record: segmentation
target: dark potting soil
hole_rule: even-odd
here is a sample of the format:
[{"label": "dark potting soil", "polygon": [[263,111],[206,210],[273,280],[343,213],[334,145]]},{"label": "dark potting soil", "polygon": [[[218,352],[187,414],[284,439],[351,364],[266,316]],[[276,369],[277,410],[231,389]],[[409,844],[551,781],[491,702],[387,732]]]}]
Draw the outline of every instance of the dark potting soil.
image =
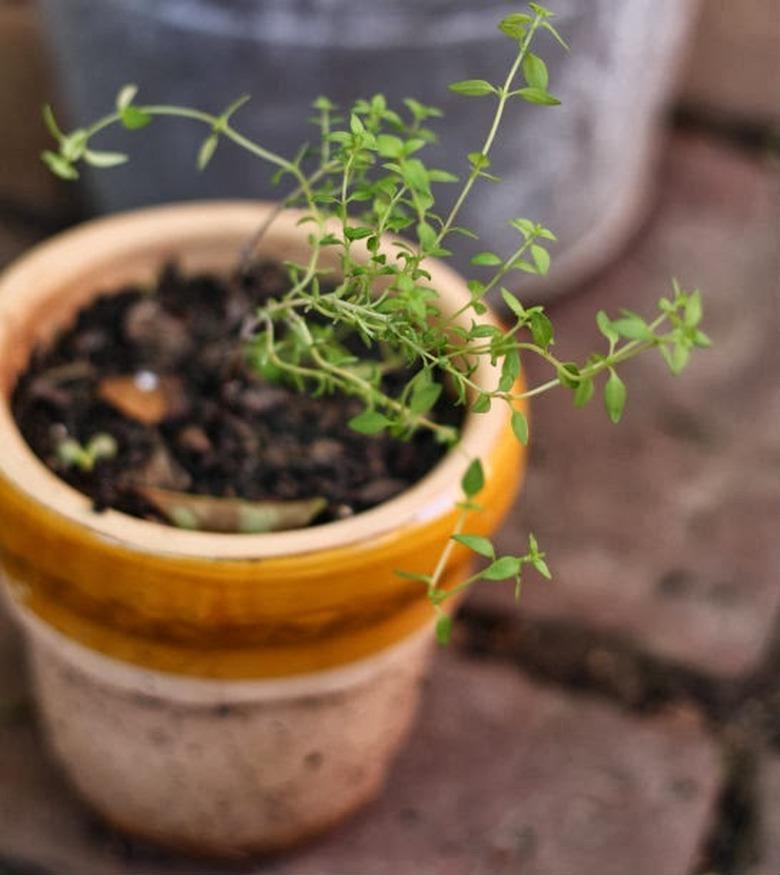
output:
[{"label": "dark potting soil", "polygon": [[[159,521],[164,518],[139,492],[139,484],[211,497],[269,500],[327,499],[327,505],[314,521],[318,523],[348,517],[393,497],[425,475],[446,452],[428,432],[419,431],[408,444],[385,436],[364,436],[350,430],[345,423],[362,409],[360,400],[336,394],[316,399],[264,380],[244,361],[240,330],[262,300],[285,292],[287,275],[273,263],[258,264],[240,284],[211,275],[184,276],[173,264],[164,268],[154,289],[128,288],[96,298],[46,350],[36,350],[12,397],[12,411],[20,430],[37,456],[63,479],[92,499],[97,510],[111,507],[133,515]],[[118,444],[115,456],[99,461],[90,472],[62,462],[57,448],[71,437],[84,446],[97,434],[110,434]],[[443,400],[433,413],[442,423],[458,424],[462,412]],[[411,377],[408,373],[387,376],[391,395]]]}]

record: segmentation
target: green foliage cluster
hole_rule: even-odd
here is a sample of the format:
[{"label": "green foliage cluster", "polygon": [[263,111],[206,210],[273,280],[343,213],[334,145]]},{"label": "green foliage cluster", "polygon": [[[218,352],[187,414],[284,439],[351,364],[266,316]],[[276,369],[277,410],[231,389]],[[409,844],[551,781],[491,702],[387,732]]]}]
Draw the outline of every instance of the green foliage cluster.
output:
[{"label": "green foliage cluster", "polygon": [[[554,328],[542,306],[526,307],[508,287],[514,274],[546,275],[551,264],[548,246],[556,240],[552,231],[523,216],[509,219],[518,241],[510,254],[481,250],[471,258],[476,275],[468,281],[470,301],[457,312],[444,314],[425,262],[429,257],[448,258],[455,237],[476,239],[476,233],[458,223],[461,209],[476,183],[499,183],[491,165],[491,152],[507,107],[516,100],[549,107],[559,102],[549,91],[549,69],[531,45],[543,34],[565,46],[548,10],[533,2],[526,11],[506,16],[498,25],[514,49],[507,74],[499,83],[474,78],[451,84],[451,90],[468,98],[491,100],[495,111],[480,148],[467,154],[462,176],[427,165],[421,156],[436,136],[431,126],[441,112],[408,98],[401,109],[392,108],[381,94],[357,101],[344,113],[323,96],[313,104],[318,139],[288,160],[240,134],[231,120],[248,98],[238,99],[219,115],[182,107],[137,104],[134,85],[121,89],[114,110],[91,126],[63,135],[48,107],[44,118],[59,147],[42,155],[51,170],[67,179],[77,178],[79,162],[105,168],[125,162],[127,155],[92,149],[92,138],[114,125],[137,131],[163,115],[205,123],[209,131],[197,155],[197,166],[204,170],[224,140],[232,141],[273,166],[275,180],[291,179],[293,191],[279,206],[304,206],[310,257],[303,263],[287,263],[291,289],[259,310],[256,325],[246,345],[249,359],[265,377],[314,393],[344,392],[362,399],[365,409],[349,423],[354,430],[371,435],[386,431],[404,440],[418,429],[429,429],[441,442],[456,444],[458,433],[430,415],[445,385],[455,401],[479,415],[498,402],[510,405],[513,432],[522,444],[528,441],[528,425],[519,404],[558,385],[570,391],[575,405],[587,405],[599,385],[608,416],[617,423],[626,403],[626,387],[617,370],[622,363],[647,350],[657,349],[675,374],[683,368],[692,349],[710,344],[699,328],[702,301],[698,292],[685,292],[675,283],[673,297],[660,299],[657,315],[649,320],[626,310],[614,319],[599,311],[596,320],[605,346],[580,363],[560,360],[554,353]],[[463,483],[465,498],[458,527],[431,576],[420,576],[440,617],[440,638],[448,638],[450,622],[440,605],[454,593],[438,586],[450,551],[459,543],[490,562],[484,570],[459,586],[458,591],[478,579],[513,579],[519,592],[521,570],[528,564],[549,577],[545,559],[532,535],[525,556],[497,556],[488,540],[461,531],[482,479],[480,462],[474,459]],[[540,357],[551,369],[549,380],[521,391],[517,380],[527,355]],[[384,391],[382,375],[401,366],[414,368],[416,375],[395,398]],[[502,327],[490,318],[484,300],[495,289],[511,313],[511,323]],[[472,377],[484,358],[501,367],[496,386],[481,386]],[[440,186],[456,186],[457,195],[446,215],[437,212],[435,192]],[[329,276],[320,265],[325,248],[338,251],[339,273]],[[372,353],[362,357],[345,340],[356,335]],[[398,235],[388,248],[382,235]]]}]

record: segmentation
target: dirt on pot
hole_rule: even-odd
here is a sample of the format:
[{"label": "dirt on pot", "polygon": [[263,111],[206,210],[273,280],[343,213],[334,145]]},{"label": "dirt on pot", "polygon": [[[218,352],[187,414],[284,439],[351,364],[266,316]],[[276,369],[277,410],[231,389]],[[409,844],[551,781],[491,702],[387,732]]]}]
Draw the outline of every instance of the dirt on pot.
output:
[{"label": "dirt on pot", "polygon": [[[65,481],[91,498],[97,511],[110,507],[132,515],[163,522],[177,522],[165,497],[185,493],[230,501],[215,506],[212,520],[200,518],[203,502],[194,502],[177,523],[194,528],[230,531],[232,517],[255,512],[237,500],[298,502],[302,524],[346,518],[388,500],[422,478],[446,452],[427,431],[406,442],[386,436],[365,436],[350,430],[346,422],[361,411],[361,401],[335,394],[316,398],[263,380],[246,360],[240,332],[260,302],[284,293],[289,284],[285,271],[271,262],[256,265],[240,283],[208,274],[185,276],[173,264],[165,267],[153,288],[130,287],[97,297],[47,349],[37,350],[12,395],[12,411],[20,430],[36,455]],[[433,412],[440,422],[456,425],[462,414],[444,399]],[[384,388],[391,394],[400,390],[411,374],[399,372],[386,375]]]}]

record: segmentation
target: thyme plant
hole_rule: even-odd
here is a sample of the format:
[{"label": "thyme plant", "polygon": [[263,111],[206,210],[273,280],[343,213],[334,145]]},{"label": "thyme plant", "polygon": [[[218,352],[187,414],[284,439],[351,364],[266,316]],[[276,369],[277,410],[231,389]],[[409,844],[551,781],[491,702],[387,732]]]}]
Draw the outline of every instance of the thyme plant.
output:
[{"label": "thyme plant", "polygon": [[[462,177],[427,165],[420,155],[436,136],[429,126],[442,112],[409,98],[402,109],[391,108],[382,94],[359,100],[344,114],[324,96],[314,102],[318,140],[288,159],[245,137],[233,124],[233,116],[249,98],[244,96],[216,115],[196,109],[136,102],[137,88],[124,86],[112,111],[93,124],[64,135],[48,106],[43,117],[59,148],[43,153],[43,160],[60,178],[77,179],[79,161],[99,168],[124,164],[127,155],[93,149],[93,139],[114,125],[138,131],[164,115],[202,123],[208,131],[196,158],[202,171],[224,141],[231,141],[274,167],[274,180],[291,179],[293,189],[278,207],[304,206],[310,255],[304,263],[286,263],[291,288],[262,307],[246,340],[248,358],[265,377],[317,394],[339,391],[362,399],[365,409],[348,424],[368,436],[386,431],[402,440],[425,428],[446,444],[457,444],[458,432],[430,415],[446,384],[455,402],[480,415],[496,403],[509,405],[514,435],[525,445],[529,429],[522,407],[525,400],[560,386],[571,392],[576,406],[587,405],[599,386],[609,418],[619,421],[626,401],[626,387],[618,372],[620,364],[648,350],[657,349],[674,374],[683,369],[693,348],[710,345],[699,327],[702,313],[700,292],[684,292],[675,282],[672,296],[661,298],[651,320],[625,310],[614,320],[601,311],[595,317],[605,345],[582,362],[561,361],[554,353],[554,329],[542,306],[527,306],[506,286],[515,272],[545,275],[551,263],[547,246],[556,240],[551,230],[523,216],[509,219],[518,236],[512,252],[478,251],[471,260],[478,274],[467,282],[471,298],[457,313],[443,313],[425,261],[430,257],[447,258],[456,237],[476,239],[474,232],[458,223],[462,207],[476,183],[499,183],[491,168],[491,153],[509,104],[521,101],[548,107],[560,103],[550,92],[547,66],[531,48],[542,34],[567,47],[551,20],[554,13],[533,2],[526,11],[507,16],[498,24],[514,50],[503,82],[469,79],[451,84],[451,90],[468,98],[490,100],[494,108],[490,124],[478,149],[467,154]],[[437,633],[441,641],[449,639],[451,621],[441,605],[477,580],[513,580],[518,594],[526,565],[549,577],[549,568],[532,534],[525,554],[497,556],[489,539],[463,532],[484,483],[481,462],[472,458],[462,482],[463,494],[455,529],[430,575],[402,574],[422,582],[438,615]],[[489,560],[486,567],[451,590],[441,588],[443,572],[456,543]],[[530,388],[517,388],[524,357],[540,357],[551,370],[548,380]],[[412,368],[416,374],[395,397],[383,389],[382,374],[402,366]],[[512,318],[503,328],[487,317],[486,296],[494,291],[501,296]],[[478,386],[473,377],[480,360],[500,364],[499,378],[493,387]],[[438,186],[459,186],[447,213],[437,212],[434,191]],[[338,276],[325,276],[319,258],[326,247],[338,250]],[[349,349],[344,338],[357,335],[372,352],[361,358]],[[247,264],[268,222],[244,250],[243,261]],[[382,239],[387,232],[398,236],[389,248]]]}]

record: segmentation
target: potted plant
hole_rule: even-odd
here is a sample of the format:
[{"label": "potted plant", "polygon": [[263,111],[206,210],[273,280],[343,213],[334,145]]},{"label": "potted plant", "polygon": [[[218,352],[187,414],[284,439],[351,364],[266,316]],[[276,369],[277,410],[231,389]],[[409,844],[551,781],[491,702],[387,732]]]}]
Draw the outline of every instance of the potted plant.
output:
[{"label": "potted plant", "polygon": [[[0,551],[13,607],[28,633],[37,692],[49,743],[83,797],[119,827],[175,847],[227,856],[287,846],[327,827],[377,792],[390,759],[408,728],[433,631],[445,643],[458,597],[478,579],[519,583],[527,566],[549,577],[545,556],[531,534],[521,555],[497,556],[489,539],[521,478],[528,432],[526,399],[562,384],[583,405],[600,385],[609,417],[619,420],[627,393],[616,369],[641,351],[658,348],[674,372],[682,369],[693,346],[704,346],[699,295],[677,289],[650,323],[634,313],[597,317],[606,347],[579,365],[554,356],[552,325],[541,306],[526,307],[503,283],[510,272],[546,273],[551,231],[525,218],[512,218],[518,244],[507,258],[482,250],[472,260],[486,276],[464,282],[441,262],[452,239],[472,234],[458,225],[459,212],[475,183],[493,180],[489,155],[509,102],[552,104],[546,65],[530,48],[539,32],[561,40],[546,9],[534,4],[499,24],[516,49],[502,83],[466,79],[451,86],[456,93],[495,100],[492,122],[462,181],[420,160],[436,110],[408,100],[404,117],[379,96],[358,102],[342,118],[325,98],[316,102],[319,146],[287,160],[243,136],[231,122],[243,99],[219,115],[178,107],[139,104],[133,87],[122,88],[113,111],[90,127],[65,134],[45,111],[58,148],[43,157],[57,175],[74,179],[81,161],[101,168],[122,163],[125,155],[95,150],[92,139],[113,124],[139,130],[162,116],[184,117],[208,126],[197,164],[204,169],[223,139],[235,142],[293,179],[293,193],[278,205],[217,203],[160,208],[101,220],[63,234],[19,260],[0,280],[0,337],[3,401],[0,411]],[[240,295],[252,263],[268,258],[284,266],[284,285],[265,297],[227,345],[235,355],[214,364],[216,376],[259,374],[267,385],[352,401],[349,426],[368,446],[427,434],[425,448],[450,448],[418,483],[356,516],[291,530],[322,512],[322,495],[286,500],[188,492],[172,485],[172,466],[152,466],[165,485],[130,476],[127,487],[171,526],[111,509],[96,513],[93,502],[54,473],[84,486],[107,471],[120,480],[133,461],[125,432],[107,433],[96,417],[44,433],[53,453],[33,452],[35,428],[25,431],[18,404],[46,351],[97,348],[84,320],[97,309],[111,322],[117,300],[151,302],[169,294],[154,278],[172,256],[186,275],[222,274],[224,295]],[[165,373],[120,374],[125,351],[102,340],[100,362],[113,376],[96,384],[102,400],[161,435],[167,401],[159,377],[178,381],[187,361],[212,361],[190,343]],[[551,368],[550,380],[536,387],[522,385],[521,361],[539,355]],[[460,187],[448,215],[436,215],[433,188],[446,182]],[[140,344],[151,343],[166,315],[158,308],[152,322],[133,315]],[[483,302],[493,289],[500,292],[513,320],[502,326]],[[95,380],[73,375],[73,362],[56,359],[59,380]],[[213,287],[197,330],[209,338]],[[444,411],[466,410],[462,423],[447,421]],[[48,371],[47,402],[59,409]],[[486,560],[480,572],[470,570],[475,555]],[[97,301],[100,291],[124,292]],[[238,272],[234,254],[243,242]]]}]

